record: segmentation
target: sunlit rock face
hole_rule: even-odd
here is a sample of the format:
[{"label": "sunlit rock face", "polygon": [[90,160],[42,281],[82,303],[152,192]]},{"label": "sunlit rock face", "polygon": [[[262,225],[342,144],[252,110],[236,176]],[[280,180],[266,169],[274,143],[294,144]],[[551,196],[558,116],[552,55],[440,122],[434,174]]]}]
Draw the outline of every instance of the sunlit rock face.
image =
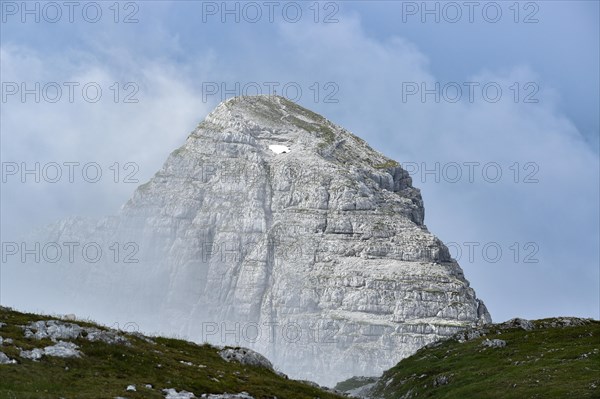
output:
[{"label": "sunlit rock face", "polygon": [[[114,262],[114,251],[92,266],[55,265],[45,277],[48,281],[60,274],[64,295],[99,319],[134,321],[147,330],[175,334],[199,341],[251,347],[267,357],[280,370],[297,379],[306,379],[329,385],[353,375],[377,375],[429,342],[455,333],[462,328],[491,321],[490,316],[443,243],[425,228],[423,201],[407,172],[348,131],[280,96],[233,98],[222,103],[190,134],[185,144],[170,155],[161,170],[148,182],[139,187],[117,216],[98,221],[68,220],[52,227],[44,233],[55,240],[93,240],[107,247],[118,241],[122,257],[133,252],[134,263]],[[124,244],[134,242],[138,250],[125,249]]]}]

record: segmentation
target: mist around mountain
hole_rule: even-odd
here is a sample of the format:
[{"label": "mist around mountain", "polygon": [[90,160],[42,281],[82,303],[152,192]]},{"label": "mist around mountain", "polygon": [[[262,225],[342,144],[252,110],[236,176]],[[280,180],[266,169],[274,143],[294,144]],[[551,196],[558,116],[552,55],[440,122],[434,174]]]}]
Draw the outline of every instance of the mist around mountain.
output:
[{"label": "mist around mountain", "polygon": [[220,399],[287,398],[341,398],[340,394],[324,390],[313,384],[293,380],[274,370],[270,362],[258,354],[238,348],[221,348],[165,337],[145,336],[138,333],[115,330],[89,321],[75,320],[71,317],[53,317],[19,312],[0,306],[0,397],[8,399],[48,399],[53,398],[102,399],[106,398],[181,399],[203,398]]},{"label": "mist around mountain", "polygon": [[[196,342],[249,347],[268,357],[277,367],[294,378],[311,380],[330,386],[343,379],[367,373],[377,375],[425,345],[469,327],[490,322],[490,315],[445,245],[424,224],[425,207],[419,190],[399,163],[372,149],[364,140],[323,117],[278,95],[229,98],[214,109],[170,156],[151,180],[139,186],[117,215],[95,220],[76,217],[47,226],[16,245],[3,268],[3,293],[13,303],[26,303],[30,292],[45,298],[43,307],[53,312],[87,316],[109,325],[134,323],[141,331],[180,336]],[[25,252],[33,247],[39,249],[40,263]]]}]

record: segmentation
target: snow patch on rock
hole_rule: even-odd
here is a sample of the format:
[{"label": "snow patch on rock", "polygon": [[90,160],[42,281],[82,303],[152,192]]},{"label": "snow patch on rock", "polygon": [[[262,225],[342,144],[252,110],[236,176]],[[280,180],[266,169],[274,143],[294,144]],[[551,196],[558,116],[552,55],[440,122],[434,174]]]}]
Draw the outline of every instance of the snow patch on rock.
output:
[{"label": "snow patch on rock", "polygon": [[269,149],[271,149],[274,153],[278,154],[290,152],[290,148],[284,145],[269,145]]}]

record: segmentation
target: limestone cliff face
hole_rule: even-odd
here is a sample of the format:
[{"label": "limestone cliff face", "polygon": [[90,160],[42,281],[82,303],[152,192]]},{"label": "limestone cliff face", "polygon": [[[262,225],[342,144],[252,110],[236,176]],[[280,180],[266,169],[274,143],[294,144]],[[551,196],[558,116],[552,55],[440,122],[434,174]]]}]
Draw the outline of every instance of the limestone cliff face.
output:
[{"label": "limestone cliff face", "polygon": [[134,309],[130,313],[141,319],[153,320],[160,329],[219,344],[236,344],[256,349],[291,377],[331,384],[353,375],[377,375],[431,341],[453,334],[462,328],[491,321],[488,313],[443,243],[425,228],[423,201],[407,172],[348,131],[280,96],[233,98],[219,105],[190,135],[184,145],[170,154],[163,167],[149,182],[139,187],[118,216],[82,227],[57,226],[52,233],[56,237],[82,234],[82,230],[108,241],[116,237],[139,242],[139,264],[129,267],[109,265],[87,277],[98,293],[114,292],[120,307]]}]

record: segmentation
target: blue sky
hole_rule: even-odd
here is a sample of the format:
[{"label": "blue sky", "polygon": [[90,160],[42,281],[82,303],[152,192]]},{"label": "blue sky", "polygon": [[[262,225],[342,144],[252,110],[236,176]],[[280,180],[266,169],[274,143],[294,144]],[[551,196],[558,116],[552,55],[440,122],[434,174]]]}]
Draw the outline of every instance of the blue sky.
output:
[{"label": "blue sky", "polygon": [[[469,10],[457,2],[463,17],[451,22],[456,15],[449,3],[428,2],[428,8],[438,7],[440,15],[422,13],[422,2],[366,1],[330,2],[277,2],[272,23],[262,2],[256,2],[263,13],[256,24],[248,21],[255,14],[241,14],[245,3],[238,3],[240,22],[231,15],[221,21],[221,2],[121,2],[116,23],[113,2],[98,2],[102,15],[96,23],[86,21],[81,11],[89,2],[80,2],[71,24],[66,8],[54,24],[44,21],[55,16],[39,2],[40,23],[31,14],[22,22],[21,2],[2,2],[1,64],[4,95],[9,83],[97,83],[103,90],[103,98],[94,104],[76,96],[71,104],[64,95],[55,103],[12,95],[2,102],[2,162],[98,162],[107,176],[109,165],[135,162],[140,183],[148,180],[199,121],[220,101],[223,93],[202,95],[208,84],[233,88],[255,82],[264,89],[269,82],[303,90],[299,102],[347,128],[412,171],[415,185],[423,190],[428,228],[450,245],[476,291],[498,321],[517,316],[536,318],[557,315],[600,316],[599,231],[599,2],[593,1],[478,2],[470,23]],[[5,238],[70,215],[101,215],[115,213],[136,186],[106,178],[95,184],[80,180],[54,183],[8,180],[2,191],[2,233]],[[447,88],[437,103],[434,95],[407,94],[408,88],[435,88]],[[484,85],[501,88],[502,96],[494,103],[481,92]],[[135,84],[137,103],[123,103],[127,82]],[[299,3],[303,15],[295,24],[291,13]],[[466,83],[475,85],[473,100],[469,102]],[[119,83],[119,102],[114,102],[113,82]],[[458,102],[452,101],[457,86],[464,90]],[[499,260],[482,249],[503,251]],[[423,169],[435,170],[438,164],[440,173],[422,174]],[[131,12],[136,23],[122,23]],[[500,169],[502,176],[496,182],[492,174]],[[475,169],[472,181],[467,177],[470,166]],[[454,180],[457,164],[463,177]]]}]

